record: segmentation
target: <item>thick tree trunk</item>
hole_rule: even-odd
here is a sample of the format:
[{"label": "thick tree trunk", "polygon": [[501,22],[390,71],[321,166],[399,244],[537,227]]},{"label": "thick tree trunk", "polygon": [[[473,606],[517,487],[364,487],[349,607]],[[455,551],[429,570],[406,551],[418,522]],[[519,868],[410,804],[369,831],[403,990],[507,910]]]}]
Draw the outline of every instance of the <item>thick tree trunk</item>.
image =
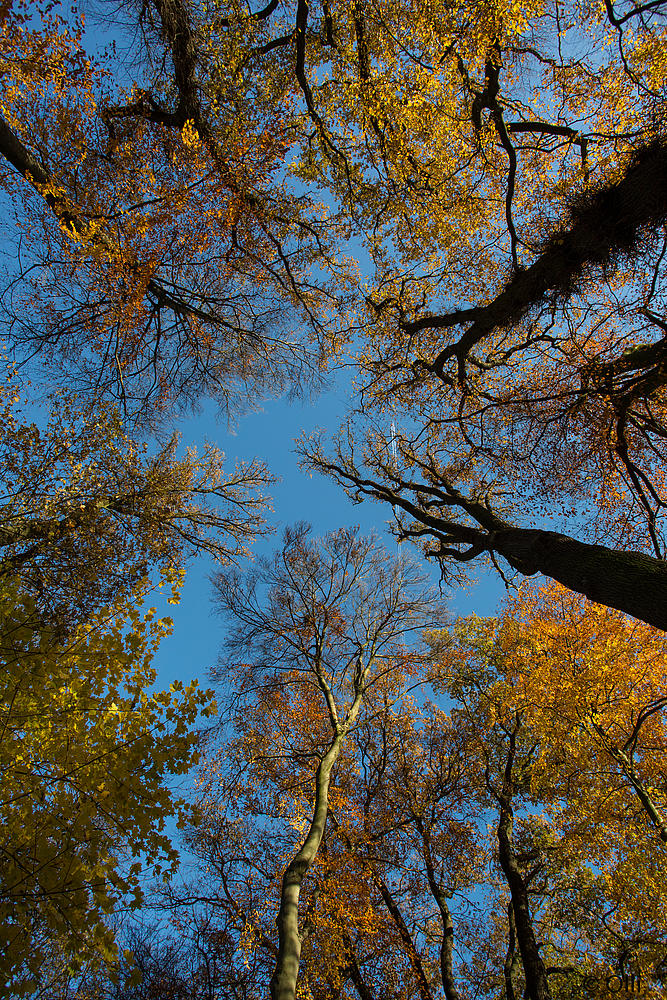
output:
[{"label": "thick tree trunk", "polygon": [[[415,539],[431,535],[438,544],[427,550],[427,555],[444,562],[448,560],[469,561],[485,552],[501,555],[513,568],[526,575],[541,573],[596,602],[621,611],[667,632],[667,561],[640,552],[615,549],[579,541],[569,536],[546,530],[518,527],[502,519],[485,504],[474,498],[466,497],[444,478],[425,485],[395,476],[380,463],[375,471],[389,479],[390,484],[360,476],[352,464],[330,462],[318,451],[305,455],[313,466],[333,476],[347,488],[385,502],[407,513],[414,523],[399,529],[398,538]],[[459,511],[467,514],[477,525],[455,520]],[[425,497],[436,497],[437,504],[425,505]]]},{"label": "thick tree trunk", "polygon": [[549,296],[563,301],[567,299],[583,276],[593,268],[602,265],[609,267],[621,257],[631,258],[642,250],[641,235],[646,226],[656,230],[667,216],[667,146],[658,141],[637,151],[622,177],[572,205],[568,222],[555,231],[544,246],[540,255],[530,266],[516,272],[497,296],[486,305],[442,315],[427,315],[402,325],[410,335],[423,329],[448,328],[470,319],[472,323],[457,342],[446,346],[428,368],[441,375],[446,359],[456,356],[462,363],[469,350],[497,329],[514,325]]},{"label": "thick tree trunk", "polygon": [[516,928],[512,904],[510,901],[507,908],[508,910],[508,947],[504,964],[504,972],[506,1000],[516,1000],[514,985],[518,962],[518,956],[516,948]]},{"label": "thick tree trunk", "polygon": [[508,528],[490,533],[488,548],[504,557],[511,566],[528,576],[539,572],[598,603],[616,609],[667,632],[667,562],[635,551],[624,551],[581,542],[563,534],[535,529]]}]

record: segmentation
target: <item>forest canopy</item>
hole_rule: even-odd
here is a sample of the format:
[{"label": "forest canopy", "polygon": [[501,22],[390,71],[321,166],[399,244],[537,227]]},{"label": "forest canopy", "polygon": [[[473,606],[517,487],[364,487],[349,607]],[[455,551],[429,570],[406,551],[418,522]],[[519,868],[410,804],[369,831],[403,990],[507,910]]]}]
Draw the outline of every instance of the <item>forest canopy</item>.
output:
[{"label": "forest canopy", "polygon": [[[76,996],[401,1000],[539,1000],[596,995],[636,975],[658,997],[665,977],[665,632],[667,628],[667,284],[667,1],[261,0],[92,0],[78,11],[48,0],[0,2],[0,175],[3,263],[0,303],[6,370],[0,397],[0,636],[6,680],[0,729],[6,837],[0,919],[8,954],[1,991]],[[353,499],[378,501],[402,547],[395,559],[344,525],[318,541],[303,523],[286,531],[281,549],[246,570],[250,544],[266,530],[273,471],[257,458],[229,468],[215,444],[182,449],[172,424],[207,401],[229,420],[267,399],[317,392],[331,370],[343,372],[352,413],[341,427],[304,436],[299,446],[305,470],[331,476]],[[197,683],[176,679],[170,692],[152,693],[151,657],[168,628],[140,606],[161,583],[177,598],[189,561],[208,556],[230,632],[216,679],[225,711],[218,728],[198,734],[197,716],[213,710]],[[192,878],[164,882],[152,901],[167,918],[134,930],[121,914],[141,902],[138,855],[150,866],[175,858],[161,825],[186,807],[174,804],[167,782],[194,763],[203,754],[187,836]],[[436,563],[444,592],[468,581],[479,566],[499,575],[511,593],[496,617],[450,621],[406,554],[409,547]]]},{"label": "forest canopy", "polygon": [[88,57],[80,24],[52,10],[9,4],[3,22],[3,121],[0,138],[5,187],[16,214],[22,255],[4,298],[12,344],[52,365],[65,357],[73,384],[110,394],[133,419],[150,423],[209,394],[227,409],[317,379],[320,366],[353,344],[362,419],[336,444],[306,446],[307,459],[357,494],[370,495],[394,508],[399,537],[424,539],[426,551],[454,575],[479,558],[527,575],[540,571],[579,592],[661,627],[665,622],[663,441],[665,151],[662,5],[552,4],[271,3],[261,8],[156,0],[114,15],[133,40],[135,68],[132,80],[112,55]]}]

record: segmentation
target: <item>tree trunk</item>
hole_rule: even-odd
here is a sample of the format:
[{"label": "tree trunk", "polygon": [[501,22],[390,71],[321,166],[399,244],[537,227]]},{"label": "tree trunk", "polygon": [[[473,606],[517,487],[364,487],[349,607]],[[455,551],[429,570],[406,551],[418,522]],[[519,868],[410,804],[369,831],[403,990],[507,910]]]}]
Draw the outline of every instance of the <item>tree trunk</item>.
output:
[{"label": "tree trunk", "polygon": [[442,982],[446,1000],[460,1000],[460,994],[456,986],[453,970],[453,959],[454,927],[452,917],[444,895],[441,890],[437,890],[436,901],[440,910],[442,925],[442,938],[440,952],[440,965]]},{"label": "tree trunk", "polygon": [[324,834],[328,810],[328,793],[332,769],[338,757],[344,737],[340,732],[317,768],[315,782],[315,800],[313,817],[305,840],[285,871],[282,882],[281,899],[277,922],[279,937],[278,955],[275,969],[270,982],[270,1000],[295,1000],[302,942],[298,924],[300,890],[305,876],[317,853]]},{"label": "tree trunk", "polygon": [[608,184],[578,205],[572,206],[568,223],[554,232],[545,244],[539,257],[529,266],[516,272],[499,294],[486,305],[442,315],[428,315],[401,325],[411,335],[423,329],[448,328],[468,319],[473,321],[457,342],[444,348],[428,368],[441,375],[446,359],[455,356],[462,362],[469,351],[497,329],[513,326],[549,296],[563,301],[568,299],[583,274],[600,265],[613,266],[612,262],[620,257],[631,258],[642,252],[641,234],[645,227],[658,228],[667,216],[667,146],[659,141],[637,150],[621,179]]},{"label": "tree trunk", "polygon": [[433,1000],[433,998],[420,956],[398,906],[391,893],[388,886],[380,876],[376,874],[374,881],[380,891],[384,902],[397,928],[416,977],[418,993],[420,1000]]},{"label": "tree trunk", "polygon": [[517,861],[513,844],[513,770],[516,735],[516,730],[512,733],[502,789],[498,797],[500,809],[499,821],[497,830],[499,850],[499,861],[510,890],[516,933],[524,971],[526,988],[526,997],[530,1000],[551,1000],[546,970],[539,952],[530,914],[527,886]]},{"label": "tree trunk", "polygon": [[510,901],[507,908],[508,910],[508,947],[503,969],[504,973],[506,1000],[516,1000],[516,996],[514,988],[515,975],[518,963],[518,957],[516,949],[516,929],[512,904]]},{"label": "tree trunk", "polygon": [[349,961],[345,971],[355,988],[360,1000],[375,1000],[374,996],[367,984],[363,978],[351,939],[349,934],[345,929],[342,936],[343,941],[346,947],[347,956]]},{"label": "tree trunk", "polygon": [[[378,464],[377,471],[392,481],[394,486],[360,476],[351,464],[330,462],[317,452],[304,453],[314,467],[331,475],[349,489],[388,503],[406,513],[416,524],[399,527],[397,534],[400,539],[422,538],[431,535],[439,544],[426,550],[427,555],[444,563],[450,559],[466,562],[485,552],[501,555],[514,569],[528,576],[539,572],[598,603],[618,610],[667,632],[667,561],[636,551],[627,551],[579,541],[569,536],[546,530],[517,527],[501,518],[482,502],[462,495],[443,476],[438,485],[426,484],[421,494],[419,482],[406,482]],[[458,509],[477,522],[477,526],[451,518]],[[439,504],[425,505],[427,495],[435,495]]]},{"label": "tree trunk", "polygon": [[637,775],[632,758],[618,748],[609,745],[602,727],[596,725],[595,728],[607,753],[617,763],[639,799],[641,805],[649,820],[656,830],[662,842],[667,844],[667,822],[654,800],[647,786]]},{"label": "tree trunk", "polygon": [[582,594],[596,602],[621,611],[667,632],[667,562],[635,551],[623,551],[581,542],[563,534],[535,529],[508,528],[490,533],[488,548],[504,557],[519,572],[529,575],[539,572],[559,582],[569,589]]},{"label": "tree trunk", "polygon": [[440,951],[440,967],[442,983],[446,1000],[461,1000],[460,994],[456,986],[453,967],[454,926],[446,895],[437,878],[431,848],[429,832],[424,826],[420,817],[415,817],[415,823],[422,839],[428,883],[433,897],[436,902],[440,913],[442,926],[442,935]]}]

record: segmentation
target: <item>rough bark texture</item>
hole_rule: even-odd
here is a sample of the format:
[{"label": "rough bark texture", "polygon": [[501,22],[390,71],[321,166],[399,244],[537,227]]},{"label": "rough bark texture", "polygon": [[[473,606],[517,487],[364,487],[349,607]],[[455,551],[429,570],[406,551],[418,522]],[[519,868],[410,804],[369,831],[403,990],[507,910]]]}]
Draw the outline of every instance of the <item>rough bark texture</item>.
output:
[{"label": "rough bark texture", "polygon": [[489,549],[503,556],[514,568],[527,575],[539,572],[596,602],[616,609],[663,630],[667,631],[667,562],[638,552],[617,550],[581,542],[563,534],[535,529],[512,528],[490,534]]},{"label": "rough bark texture", "polygon": [[[517,527],[499,516],[487,505],[460,492],[445,480],[420,483],[395,477],[383,466],[377,466],[377,474],[391,479],[389,484],[361,476],[352,464],[331,462],[318,452],[306,453],[307,459],[314,467],[331,475],[355,496],[370,496],[406,513],[412,521],[398,527],[398,538],[424,541],[429,535],[437,544],[426,548],[427,555],[445,564],[449,561],[468,562],[486,552],[500,555],[515,569],[526,575],[541,573],[598,603],[614,608],[667,632],[667,561],[640,552],[621,550],[579,541],[569,536],[546,530]],[[466,514],[477,525],[464,521]]]},{"label": "rough bark texture", "polygon": [[516,929],[513,909],[511,901],[507,906],[508,912],[508,947],[503,969],[504,974],[505,986],[506,1000],[516,1000],[516,996],[514,985],[518,963],[518,954],[516,948]]},{"label": "rough bark texture", "polygon": [[667,145],[657,142],[636,152],[623,177],[617,182],[602,188],[572,208],[569,222],[552,235],[533,264],[516,272],[503,290],[488,305],[441,316],[425,316],[403,326],[407,332],[414,333],[421,329],[453,326],[468,318],[473,322],[457,342],[444,348],[429,368],[439,374],[447,359],[456,356],[462,364],[468,351],[495,330],[515,324],[550,295],[561,300],[567,298],[585,272],[597,266],[608,265],[624,255],[632,256],[639,243],[642,229],[658,227],[667,216]]}]

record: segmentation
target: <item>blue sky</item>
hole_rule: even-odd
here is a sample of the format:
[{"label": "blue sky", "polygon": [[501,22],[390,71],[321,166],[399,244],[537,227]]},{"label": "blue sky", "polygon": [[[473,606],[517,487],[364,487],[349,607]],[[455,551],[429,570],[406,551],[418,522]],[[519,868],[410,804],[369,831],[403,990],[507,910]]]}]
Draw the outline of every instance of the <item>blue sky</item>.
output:
[{"label": "blue sky", "polygon": [[[234,427],[229,427],[224,416],[218,418],[213,403],[203,403],[201,414],[177,421],[175,425],[182,435],[182,445],[200,445],[207,439],[225,452],[230,469],[239,460],[262,459],[279,481],[273,488],[274,511],[269,517],[276,534],[257,540],[254,552],[268,554],[279,544],[282,528],[299,520],[309,521],[318,536],[342,526],[360,525],[364,532],[375,530],[388,546],[395,547],[397,543],[386,533],[391,514],[388,506],[370,501],[353,505],[340,487],[324,477],[302,472],[294,451],[296,438],[320,428],[332,433],[337,431],[354,401],[350,388],[350,376],[348,370],[331,379],[331,387],[312,400],[289,402],[284,398],[265,401],[260,410],[238,418]],[[174,618],[174,635],[163,642],[156,659],[158,687],[167,686],[173,679],[188,680],[195,676],[205,683],[210,668],[215,664],[223,635],[222,624],[213,613],[209,577],[214,568],[210,560],[201,558],[189,565],[180,605],[173,606],[157,601],[159,612]],[[501,581],[493,574],[479,571],[480,583],[473,589],[452,592],[450,599],[451,617],[474,612],[483,615],[493,614],[504,591]],[[83,5],[87,15],[85,43],[90,52],[101,51],[113,38],[118,44],[121,58],[131,44],[103,6],[90,0]],[[363,247],[352,245],[346,251],[358,257],[363,269],[369,265]],[[431,570],[435,581],[440,576],[434,564]]]},{"label": "blue sky", "polygon": [[[386,530],[391,513],[388,506],[368,500],[354,505],[342,489],[324,476],[311,475],[300,469],[295,451],[295,439],[318,428],[331,432],[338,430],[353,400],[346,377],[312,400],[291,403],[283,399],[266,401],[261,410],[239,418],[235,427],[231,430],[224,419],[217,419],[213,405],[206,405],[200,415],[180,420],[177,426],[182,435],[182,444],[200,445],[205,439],[213,442],[225,452],[230,468],[239,460],[263,459],[279,481],[273,488],[274,510],[268,518],[276,533],[255,542],[254,552],[268,554],[277,547],[284,527],[300,520],[308,521],[318,536],[342,526],[360,525],[364,532],[375,531],[389,548],[397,545]],[[166,605],[160,611],[174,618],[174,635],[164,641],[157,656],[158,684],[163,687],[175,679],[187,680],[197,676],[203,683],[215,662],[223,637],[223,626],[213,612],[209,576],[213,568],[211,561],[201,558],[189,566],[180,605],[175,607]],[[478,584],[471,589],[453,591],[448,595],[452,617],[474,612],[481,615],[493,614],[504,591],[501,581],[492,573],[480,573]],[[438,569],[434,564],[431,568],[434,580],[438,579]]]}]

